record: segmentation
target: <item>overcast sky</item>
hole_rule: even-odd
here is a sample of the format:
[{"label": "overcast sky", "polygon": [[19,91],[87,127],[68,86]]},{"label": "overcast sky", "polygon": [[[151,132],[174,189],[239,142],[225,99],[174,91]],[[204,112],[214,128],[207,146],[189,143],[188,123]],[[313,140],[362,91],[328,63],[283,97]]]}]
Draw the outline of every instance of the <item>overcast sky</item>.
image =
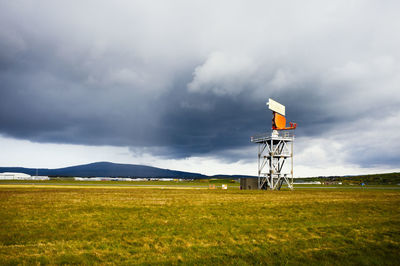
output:
[{"label": "overcast sky", "polygon": [[207,174],[257,174],[256,145],[250,143],[250,135],[270,131],[271,113],[264,104],[270,97],[286,105],[287,120],[297,122],[295,149],[295,176],[350,174],[400,171],[400,1],[112,1],[56,1],[0,0],[0,166],[17,166],[53,168],[100,161],[140,164]]}]

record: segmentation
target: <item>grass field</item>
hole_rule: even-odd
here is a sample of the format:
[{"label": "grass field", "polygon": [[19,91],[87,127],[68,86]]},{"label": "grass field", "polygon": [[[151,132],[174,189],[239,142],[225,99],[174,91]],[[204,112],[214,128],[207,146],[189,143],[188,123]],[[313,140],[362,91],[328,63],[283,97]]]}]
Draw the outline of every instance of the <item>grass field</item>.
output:
[{"label": "grass field", "polygon": [[223,184],[227,184],[228,186],[232,188],[234,187],[239,188],[240,184],[237,182],[232,183],[231,180],[207,180],[185,181],[128,181],[76,181],[70,178],[64,178],[62,179],[40,180],[0,180],[0,185],[13,184],[49,184],[59,185],[57,184],[66,185],[93,185],[97,186],[99,185],[114,186],[112,185],[121,186],[152,186],[173,187],[177,186],[198,187],[204,187],[208,188],[208,186],[214,184],[219,187]]},{"label": "grass field", "polygon": [[0,188],[0,223],[0,264],[205,264],[277,264],[334,265],[341,264],[400,265],[400,190],[389,190],[321,189],[286,191],[257,191],[190,189],[180,189],[83,187],[29,187],[2,184]]}]

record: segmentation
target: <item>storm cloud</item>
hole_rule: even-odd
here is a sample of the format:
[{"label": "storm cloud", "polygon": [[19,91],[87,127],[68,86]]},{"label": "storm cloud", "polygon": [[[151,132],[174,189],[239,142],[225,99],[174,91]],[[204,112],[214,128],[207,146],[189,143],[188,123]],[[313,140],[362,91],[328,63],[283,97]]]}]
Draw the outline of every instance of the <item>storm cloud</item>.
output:
[{"label": "storm cloud", "polygon": [[288,120],[298,122],[297,134],[300,151],[306,152],[309,143],[317,143],[333,157],[338,156],[354,164],[366,167],[384,165],[397,168],[400,164],[400,127],[398,123],[400,116],[400,39],[399,2],[395,1],[337,1],[330,3],[318,1],[299,2],[295,1],[150,1],[65,1],[0,1],[0,135],[43,143],[126,146],[136,153],[141,151],[166,158],[180,158],[217,155],[223,159],[233,161],[249,158],[249,154],[241,154],[238,150],[248,147],[251,134],[269,131],[271,116],[264,103],[270,97],[286,105]]}]

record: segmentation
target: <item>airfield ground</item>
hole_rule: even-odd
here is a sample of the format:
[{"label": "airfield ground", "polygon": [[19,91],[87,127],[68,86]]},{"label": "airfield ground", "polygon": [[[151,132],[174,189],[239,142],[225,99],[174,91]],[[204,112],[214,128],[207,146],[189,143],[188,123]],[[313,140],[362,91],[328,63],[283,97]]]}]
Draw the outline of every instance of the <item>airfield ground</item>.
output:
[{"label": "airfield ground", "polygon": [[12,184],[1,182],[0,187],[0,264],[108,264],[303,264],[328,265],[345,264],[400,265],[400,190],[381,187],[374,189],[350,189],[346,187],[339,189],[303,189],[299,187],[294,191],[242,191],[233,185],[227,190],[208,190],[208,184],[194,183],[190,186],[171,187],[167,184],[151,187],[111,186],[107,183],[84,185],[78,182],[73,185],[25,183]]}]

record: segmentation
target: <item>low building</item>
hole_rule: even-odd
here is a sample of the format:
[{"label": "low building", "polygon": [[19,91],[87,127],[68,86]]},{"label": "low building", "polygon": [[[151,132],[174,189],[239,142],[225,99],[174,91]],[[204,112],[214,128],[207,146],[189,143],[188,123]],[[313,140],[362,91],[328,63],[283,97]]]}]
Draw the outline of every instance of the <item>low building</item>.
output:
[{"label": "low building", "polygon": [[3,172],[5,173],[0,173],[0,180],[49,180],[49,177],[47,176],[32,176],[28,174],[23,173],[7,172]]},{"label": "low building", "polygon": [[240,178],[240,189],[245,190],[257,190],[258,188],[258,178]]}]

